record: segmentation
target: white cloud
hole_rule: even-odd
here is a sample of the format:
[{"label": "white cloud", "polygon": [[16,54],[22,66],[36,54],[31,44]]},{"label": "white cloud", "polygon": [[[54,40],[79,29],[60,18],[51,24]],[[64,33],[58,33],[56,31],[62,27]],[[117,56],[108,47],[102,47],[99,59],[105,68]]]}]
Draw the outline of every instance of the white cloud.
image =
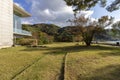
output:
[{"label": "white cloud", "polygon": [[88,11],[80,11],[80,14],[78,15],[84,15],[86,18],[91,17],[94,12],[95,11],[90,10]]},{"label": "white cloud", "polygon": [[[66,26],[71,24],[66,22],[68,19],[73,19],[74,15],[73,15],[74,13],[72,9],[72,7],[65,5],[67,4],[63,1],[65,0],[51,0],[53,1],[47,0],[25,0],[29,3],[31,3],[31,13],[32,17],[27,19],[23,19],[25,20],[22,22],[26,23],[30,22],[28,23],[50,23],[55,24],[61,26]],[[81,11],[80,15],[81,14],[84,14],[86,18],[87,17],[90,17],[93,13],[93,11]],[[93,18],[92,20],[94,20]]]},{"label": "white cloud", "polygon": [[49,10],[47,9],[42,12],[45,12],[45,14],[50,15],[51,15]]},{"label": "white cloud", "polygon": [[26,21],[22,21],[22,24],[33,24],[29,22],[30,21],[24,20]]},{"label": "white cloud", "polygon": [[[51,0],[53,1],[47,0],[28,0],[26,1],[31,2],[32,6],[31,4],[31,10],[32,16],[33,17],[29,18],[31,23],[44,23],[42,22],[46,23],[44,22],[48,23],[52,23],[57,25],[64,26],[68,25],[68,23],[66,23],[67,20],[73,17],[74,17],[73,14],[73,12],[72,7],[67,6],[66,3],[62,0]],[[33,20],[30,19],[32,18]]]}]

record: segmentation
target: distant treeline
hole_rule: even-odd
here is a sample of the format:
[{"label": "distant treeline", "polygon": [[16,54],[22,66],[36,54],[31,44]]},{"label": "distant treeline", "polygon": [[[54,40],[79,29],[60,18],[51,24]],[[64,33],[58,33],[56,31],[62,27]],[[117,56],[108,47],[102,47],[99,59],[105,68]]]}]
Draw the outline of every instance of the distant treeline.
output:
[{"label": "distant treeline", "polygon": [[[22,30],[26,30],[31,32],[32,33],[32,37],[29,37],[18,39],[18,42],[16,43],[20,44],[24,44],[22,45],[26,44],[26,45],[30,43],[31,43],[31,41],[35,40],[35,41],[34,43],[39,45],[44,44],[46,44],[54,42],[78,42],[82,41],[83,38],[81,37],[79,29],[76,29],[79,27],[70,26],[62,27],[52,24],[37,24],[31,25],[27,24],[23,24],[22,28],[24,29]],[[102,40],[100,39],[104,40],[103,39],[107,40],[112,39],[111,36],[108,35],[108,31],[107,30],[101,34],[97,35],[99,34],[95,34],[94,36],[94,40]]]}]

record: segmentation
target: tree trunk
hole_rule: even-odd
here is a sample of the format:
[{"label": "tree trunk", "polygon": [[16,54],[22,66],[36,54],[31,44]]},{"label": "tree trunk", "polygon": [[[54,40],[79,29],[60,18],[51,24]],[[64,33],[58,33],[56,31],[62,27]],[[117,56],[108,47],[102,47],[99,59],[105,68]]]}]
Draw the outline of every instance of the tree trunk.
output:
[{"label": "tree trunk", "polygon": [[93,34],[92,33],[88,33],[87,35],[88,35],[90,36],[86,36],[86,34],[83,36],[84,41],[86,44],[86,46],[91,46],[91,43],[93,38]]},{"label": "tree trunk", "polygon": [[91,46],[91,41],[89,42],[85,42],[86,44],[86,46]]}]

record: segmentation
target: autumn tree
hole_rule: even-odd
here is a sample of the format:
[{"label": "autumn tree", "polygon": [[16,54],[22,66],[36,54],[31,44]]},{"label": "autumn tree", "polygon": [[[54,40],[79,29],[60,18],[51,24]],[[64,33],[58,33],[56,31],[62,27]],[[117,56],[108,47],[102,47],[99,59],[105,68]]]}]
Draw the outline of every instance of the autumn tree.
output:
[{"label": "autumn tree", "polygon": [[111,12],[118,9],[120,5],[120,1],[119,0],[115,0],[114,2],[109,5],[106,6],[106,4],[108,0],[64,0],[68,6],[72,6],[73,8],[74,14],[75,14],[75,20],[71,21],[75,24],[74,25],[78,27],[80,31],[84,41],[88,47],[89,46],[90,46],[92,40],[95,33],[96,35],[97,31],[98,33],[102,31],[101,30],[105,28],[106,26],[110,25],[113,19],[114,18],[109,18],[108,16],[104,16],[99,19],[97,20],[99,21],[92,21],[90,20],[92,19],[88,18],[83,17],[85,16],[79,17],[76,16],[78,14],[83,10],[86,10],[84,11],[88,10],[93,7],[97,5],[95,4],[100,4],[101,7],[106,7],[106,9],[110,12]]},{"label": "autumn tree", "polygon": [[72,31],[78,34],[82,34],[81,35],[83,38],[84,43],[85,42],[87,46],[90,46],[92,41],[95,34],[99,34],[100,32],[104,30],[104,28],[111,24],[113,20],[113,18],[112,17],[104,16],[99,19],[95,21],[92,21],[91,18],[86,18],[83,16],[79,16],[81,17],[76,18],[72,21],[70,22],[74,23],[75,28],[72,29]]}]

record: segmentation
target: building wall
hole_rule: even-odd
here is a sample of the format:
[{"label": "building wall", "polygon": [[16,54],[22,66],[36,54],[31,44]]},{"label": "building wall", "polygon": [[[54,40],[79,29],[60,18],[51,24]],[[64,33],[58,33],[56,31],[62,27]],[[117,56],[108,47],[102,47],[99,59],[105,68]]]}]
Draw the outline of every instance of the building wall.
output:
[{"label": "building wall", "polygon": [[7,47],[9,47],[13,45],[13,0],[0,0],[0,48]]}]

